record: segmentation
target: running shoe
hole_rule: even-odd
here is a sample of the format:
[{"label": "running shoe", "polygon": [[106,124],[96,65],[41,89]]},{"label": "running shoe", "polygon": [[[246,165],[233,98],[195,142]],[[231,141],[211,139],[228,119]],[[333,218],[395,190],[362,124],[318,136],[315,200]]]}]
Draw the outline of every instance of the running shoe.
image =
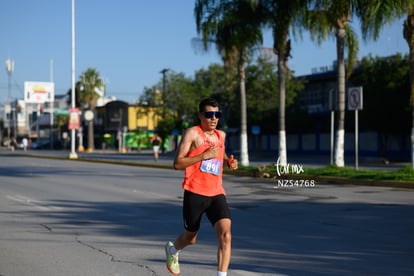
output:
[{"label": "running shoe", "polygon": [[180,273],[180,269],[178,259],[178,254],[176,254],[174,255],[170,253],[170,249],[174,246],[172,242],[170,241],[165,245],[166,259],[166,266],[170,273],[171,273],[174,275],[179,275]]}]

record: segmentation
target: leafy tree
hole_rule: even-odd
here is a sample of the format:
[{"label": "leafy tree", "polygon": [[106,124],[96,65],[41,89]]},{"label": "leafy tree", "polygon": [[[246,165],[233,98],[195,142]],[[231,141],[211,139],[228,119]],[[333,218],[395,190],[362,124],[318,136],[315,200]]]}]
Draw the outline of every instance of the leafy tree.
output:
[{"label": "leafy tree", "polygon": [[206,51],[210,42],[214,42],[218,51],[222,56],[225,66],[230,69],[237,68],[239,80],[241,121],[240,125],[241,159],[241,164],[245,166],[249,165],[247,134],[247,113],[246,100],[245,77],[245,64],[253,48],[262,42],[262,35],[257,15],[255,9],[257,5],[256,1],[247,1],[230,0],[226,1],[204,0],[197,0],[194,10],[196,19],[197,31],[202,37]]},{"label": "leafy tree", "polygon": [[54,122],[57,127],[58,131],[58,137],[61,137],[63,127],[68,125],[69,119],[69,115],[63,114],[57,114]]},{"label": "leafy tree", "polygon": [[150,88],[148,87],[144,87],[144,90],[141,96],[139,97],[138,102],[142,105],[152,107],[158,107],[162,104],[162,100],[161,93],[157,88],[157,86],[154,86]]},{"label": "leafy tree", "polygon": [[384,159],[388,159],[387,152],[387,140],[391,135],[400,134],[404,135],[409,134],[410,124],[409,88],[409,65],[408,56],[402,56],[398,54],[391,57],[375,57],[370,56],[363,58],[350,80],[353,86],[363,86],[364,95],[364,107],[359,118],[361,128],[370,131],[379,131],[381,139],[381,152]]},{"label": "leafy tree", "polygon": [[411,136],[412,150],[412,166],[414,169],[414,0],[398,0],[396,4],[400,9],[397,14],[403,13],[407,13],[407,16],[404,22],[404,26],[403,33],[404,37],[407,42],[409,49],[410,73],[409,71],[410,89],[409,87],[411,97],[410,98],[410,104],[412,115],[411,114],[412,124]]},{"label": "leafy tree", "polygon": [[139,102],[147,106],[154,107],[158,107],[156,114],[162,118],[158,123],[156,131],[161,138],[165,141],[173,129],[179,131],[189,122],[193,122],[194,114],[198,107],[197,97],[203,96],[194,90],[193,81],[181,73],[176,73],[173,71],[169,71],[168,76],[168,89],[166,89],[165,101],[162,100],[162,96],[159,87],[163,86],[163,80],[151,88],[145,88],[143,95],[140,97]]},{"label": "leafy tree", "polygon": [[[255,63],[250,64],[246,67],[247,89],[250,92],[247,97],[248,111],[249,116],[248,120],[248,124],[253,125],[260,125],[264,132],[269,133],[273,133],[277,132],[278,125],[274,123],[274,118],[278,116],[276,106],[278,109],[278,102],[279,94],[274,92],[278,90],[278,81],[277,64],[263,57],[259,57]],[[298,92],[303,89],[304,85],[302,80],[297,78],[292,77],[286,81],[286,106],[288,107],[294,104],[294,100]]]},{"label": "leafy tree", "polygon": [[[223,114],[219,121],[220,127],[225,129],[232,120],[233,108],[236,109],[234,88],[236,84],[233,78],[229,77],[229,71],[222,65],[216,64],[212,64],[206,69],[201,69],[195,72],[195,75],[193,83],[195,94],[194,110],[193,117],[198,120],[197,112],[198,110],[198,103],[203,99],[207,97],[214,97],[221,103],[221,107]],[[240,117],[237,122],[240,123]]]},{"label": "leafy tree", "polygon": [[[81,108],[80,95],[79,96],[81,88],[81,84],[78,80],[75,85],[75,107]],[[67,100],[66,102],[68,106],[71,106],[72,94],[72,89],[69,89],[67,93]]]},{"label": "leafy tree", "polygon": [[287,81],[290,77],[290,73],[288,65],[288,61],[291,56],[291,42],[289,34],[291,30],[294,31],[300,31],[302,17],[306,11],[308,0],[261,0],[259,3],[258,13],[260,14],[261,21],[264,26],[271,29],[273,34],[273,48],[274,52],[278,57],[277,62],[278,68],[279,116],[279,156],[281,165],[287,165],[286,139],[285,115],[286,109],[286,87]]},{"label": "leafy tree", "polygon": [[[395,19],[395,14],[401,7],[402,3],[407,1],[383,0],[350,0],[346,1],[326,0],[314,0],[310,9],[309,18],[305,25],[310,31],[313,38],[320,42],[330,36],[335,37],[337,47],[338,97],[338,109],[335,154],[335,165],[339,167],[344,167],[345,105],[345,97],[346,77],[349,78],[352,72],[359,48],[359,44],[358,39],[350,24],[352,19],[359,19],[364,40],[377,38],[382,27],[385,23]],[[345,49],[347,49],[348,70],[346,74],[345,59]]]},{"label": "leafy tree", "polygon": [[[95,113],[96,105],[97,101],[100,97],[97,91],[104,89],[104,82],[99,73],[95,68],[89,68],[81,74],[79,82],[79,100],[82,106],[83,107],[92,112]],[[94,120],[90,120],[88,123],[88,151],[91,152],[94,150]]]},{"label": "leafy tree", "polygon": [[272,115],[277,116],[275,107],[278,107],[278,93],[275,93],[278,84],[276,63],[268,62],[262,58],[258,58],[257,63],[253,64],[249,64],[246,68],[246,89],[251,92],[247,96],[247,105],[249,117],[248,122],[252,124],[260,124],[267,118]]},{"label": "leafy tree", "polygon": [[198,110],[198,105],[199,99],[204,95],[201,93],[196,91],[192,79],[188,77],[181,73],[172,72],[170,76],[169,89],[169,101],[168,105],[170,105],[169,109],[173,112],[171,114],[174,118],[175,124],[174,128],[180,131],[183,127],[184,122],[194,123],[194,118],[198,118],[193,114]]}]

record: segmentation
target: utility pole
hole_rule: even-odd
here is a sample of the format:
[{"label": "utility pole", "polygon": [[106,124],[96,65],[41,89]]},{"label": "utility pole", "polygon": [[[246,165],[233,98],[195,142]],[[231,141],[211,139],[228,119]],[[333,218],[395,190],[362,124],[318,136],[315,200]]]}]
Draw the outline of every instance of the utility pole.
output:
[{"label": "utility pole", "polygon": [[[7,59],[6,62],[6,69],[8,76],[8,91],[7,104],[9,105],[10,109],[8,124],[8,137],[10,140],[10,131],[11,133],[10,127],[12,120],[11,114],[12,110],[11,105],[11,76],[14,70],[14,61],[10,59]],[[13,125],[15,124],[14,120],[16,116],[15,117],[16,107],[15,110],[13,113]],[[16,138],[16,130],[15,128],[13,132],[14,136],[12,137]]]},{"label": "utility pole", "polygon": [[[50,102],[50,148],[53,149],[54,147],[54,95]],[[54,83],[53,82],[53,66],[54,62],[52,58],[50,61],[50,82]]]},{"label": "utility pole", "polygon": [[[75,101],[75,51],[75,0],[71,0],[72,5],[71,6],[71,13],[72,17],[71,17],[72,43],[71,47],[72,51],[71,68],[71,100],[71,106],[74,110],[76,106]],[[71,129],[71,151],[69,157],[69,159],[78,159],[78,156],[75,151],[76,134],[74,129],[75,128]]]},{"label": "utility pole", "polygon": [[166,91],[166,73],[170,70],[166,68],[164,68],[159,72],[163,74],[163,89],[162,94],[163,100],[162,98],[163,107],[162,111],[163,109],[162,115],[164,120],[166,113],[166,100],[167,96]]}]

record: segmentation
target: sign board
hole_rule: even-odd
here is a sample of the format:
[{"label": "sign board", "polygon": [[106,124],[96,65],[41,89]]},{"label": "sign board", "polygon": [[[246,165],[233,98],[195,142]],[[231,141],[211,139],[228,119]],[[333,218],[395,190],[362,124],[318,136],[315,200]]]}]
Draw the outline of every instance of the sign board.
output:
[{"label": "sign board", "polygon": [[252,134],[255,135],[260,135],[261,129],[262,128],[258,125],[252,125],[251,128]]},{"label": "sign board", "polygon": [[348,110],[362,110],[363,108],[363,91],[362,87],[352,87],[348,89]]},{"label": "sign board", "polygon": [[69,118],[68,129],[70,130],[74,129],[76,130],[80,128],[80,113],[79,108],[70,108],[69,111]]},{"label": "sign board", "polygon": [[24,82],[24,99],[26,103],[35,103],[42,104],[46,102],[53,102],[54,100],[54,83],[52,82]]}]

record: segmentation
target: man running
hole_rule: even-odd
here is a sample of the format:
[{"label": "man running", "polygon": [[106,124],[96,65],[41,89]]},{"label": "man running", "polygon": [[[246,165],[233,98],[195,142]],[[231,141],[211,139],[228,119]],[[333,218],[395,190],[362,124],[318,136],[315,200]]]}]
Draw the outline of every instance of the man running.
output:
[{"label": "man running", "polygon": [[182,234],[177,237],[174,243],[170,241],[165,246],[167,269],[176,276],[180,273],[178,258],[180,251],[189,245],[195,244],[200,226],[202,214],[206,214],[215,231],[218,240],[217,263],[217,276],[226,276],[231,258],[231,218],[222,183],[223,164],[227,164],[230,169],[237,169],[239,163],[231,156],[227,157],[224,146],[225,138],[225,132],[216,129],[221,115],[219,103],[214,98],[208,98],[199,103],[199,125],[187,129],[180,142],[174,162],[174,169],[185,169],[184,180],[182,184],[184,191],[183,208],[184,230]]}]

